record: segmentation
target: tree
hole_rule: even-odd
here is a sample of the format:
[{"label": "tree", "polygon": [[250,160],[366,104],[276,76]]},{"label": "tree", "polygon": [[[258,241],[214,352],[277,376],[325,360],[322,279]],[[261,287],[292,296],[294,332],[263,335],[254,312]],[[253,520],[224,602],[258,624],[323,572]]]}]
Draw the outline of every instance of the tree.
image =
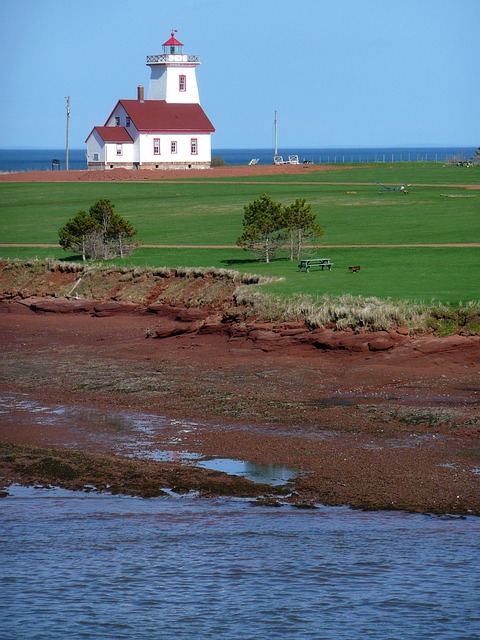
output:
[{"label": "tree", "polygon": [[[89,212],[101,226],[103,230],[103,259],[108,259],[117,256],[123,257],[127,243],[126,239],[136,234],[129,222],[114,212],[114,205],[107,199],[101,199],[89,208]],[[114,248],[118,247],[118,251]]]},{"label": "tree", "polygon": [[300,260],[302,251],[307,243],[318,239],[323,235],[323,231],[317,221],[315,215],[311,210],[311,205],[306,203],[305,199],[298,198],[291,205],[283,207],[280,203],[275,202],[265,193],[259,199],[244,207],[243,233],[237,240],[237,245],[247,250],[253,250],[264,262],[270,262],[282,245],[288,239],[289,254],[290,260]]},{"label": "tree", "polygon": [[133,243],[129,241],[137,232],[127,220],[118,214],[114,213],[111,218],[107,230],[107,240],[111,248],[113,248],[114,252],[122,258],[131,253],[135,247]]},{"label": "tree", "polygon": [[72,249],[81,253],[84,261],[87,256],[92,259],[108,259],[116,257],[123,257],[130,254],[136,246],[131,240],[137,232],[127,220],[114,212],[114,206],[108,199],[101,199],[91,206],[88,212],[82,210],[59,230],[59,243],[65,249]]},{"label": "tree", "polygon": [[282,206],[278,203],[274,201],[265,193],[244,208],[243,232],[237,240],[237,245],[247,250],[252,250],[264,261],[268,263],[273,259],[279,247],[284,240],[284,234],[282,234]]},{"label": "tree", "polygon": [[101,226],[95,218],[87,211],[79,211],[75,217],[70,219],[59,231],[59,245],[66,250],[71,249],[82,254],[82,258],[85,262],[87,255],[91,255],[93,240],[101,231]]},{"label": "tree", "polygon": [[323,231],[317,222],[315,214],[311,210],[311,205],[306,203],[305,199],[297,198],[294,203],[288,206],[283,209],[283,225],[287,231],[289,242],[289,250],[290,260],[300,260],[302,251],[306,243],[310,240],[318,239],[323,235]]}]

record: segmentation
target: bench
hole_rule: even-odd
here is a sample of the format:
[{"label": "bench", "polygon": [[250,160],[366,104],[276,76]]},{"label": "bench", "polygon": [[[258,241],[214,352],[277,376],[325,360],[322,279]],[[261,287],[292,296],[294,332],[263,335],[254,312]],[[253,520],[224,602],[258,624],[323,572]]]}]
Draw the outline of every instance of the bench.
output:
[{"label": "bench", "polygon": [[311,267],[318,267],[322,269],[322,272],[326,267],[330,271],[333,264],[329,258],[318,258],[316,259],[309,259],[301,260],[298,266],[298,270],[301,271],[305,268],[305,271],[309,272]]},{"label": "bench", "polygon": [[358,273],[356,272],[360,271],[360,266],[356,265],[357,266],[350,266],[348,267],[349,271],[353,273]]}]

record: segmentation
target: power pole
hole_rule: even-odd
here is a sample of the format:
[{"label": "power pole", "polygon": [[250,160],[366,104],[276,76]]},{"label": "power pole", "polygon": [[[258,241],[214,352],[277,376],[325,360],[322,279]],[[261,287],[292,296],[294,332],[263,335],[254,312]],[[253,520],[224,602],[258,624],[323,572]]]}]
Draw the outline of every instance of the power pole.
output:
[{"label": "power pole", "polygon": [[278,155],[277,135],[277,112],[275,109],[274,116],[274,157]]},{"label": "power pole", "polygon": [[69,168],[69,129],[70,109],[70,96],[66,97],[67,103],[66,109],[67,111],[66,126],[66,169],[68,172]]}]

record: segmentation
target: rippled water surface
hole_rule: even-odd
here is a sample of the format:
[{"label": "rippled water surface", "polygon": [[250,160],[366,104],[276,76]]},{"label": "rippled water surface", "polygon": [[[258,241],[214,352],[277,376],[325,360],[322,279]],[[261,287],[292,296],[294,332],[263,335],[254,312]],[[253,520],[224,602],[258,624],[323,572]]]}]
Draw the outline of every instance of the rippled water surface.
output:
[{"label": "rippled water surface", "polygon": [[12,495],[0,501],[0,615],[2,640],[127,639],[311,640],[316,639],[420,639],[477,640],[480,636],[480,522],[476,519],[441,518],[397,513],[365,513],[344,508],[322,508],[312,511],[254,506],[242,500],[203,500],[191,498],[164,498],[148,500],[51,490],[13,488]]}]

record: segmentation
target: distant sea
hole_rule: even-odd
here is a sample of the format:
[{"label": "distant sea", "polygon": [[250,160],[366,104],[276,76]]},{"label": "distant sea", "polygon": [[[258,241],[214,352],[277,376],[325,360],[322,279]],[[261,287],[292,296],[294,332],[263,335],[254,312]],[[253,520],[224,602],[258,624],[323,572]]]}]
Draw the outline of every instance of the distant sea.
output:
[{"label": "distant sea", "polygon": [[[289,155],[298,155],[300,162],[310,161],[316,164],[331,163],[403,162],[417,161],[424,162],[441,162],[454,158],[468,159],[473,157],[477,147],[414,147],[410,148],[392,147],[385,148],[280,148],[277,153],[287,159]],[[66,158],[65,149],[0,149],[0,172],[13,172],[39,170],[48,171],[59,166],[62,170],[66,168]],[[253,159],[258,159],[260,164],[273,164],[273,150],[266,148],[262,149],[212,149],[212,157],[222,157],[228,166],[247,165]],[[75,170],[87,169],[86,149],[69,149],[69,170]],[[58,160],[59,164],[54,165],[53,160]]]}]

